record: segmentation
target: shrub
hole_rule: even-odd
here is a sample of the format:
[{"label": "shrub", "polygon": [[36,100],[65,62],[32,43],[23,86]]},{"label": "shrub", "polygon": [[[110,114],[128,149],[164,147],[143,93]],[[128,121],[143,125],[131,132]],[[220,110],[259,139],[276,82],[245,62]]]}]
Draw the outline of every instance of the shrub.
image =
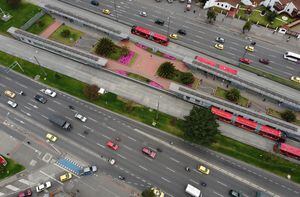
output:
[{"label": "shrub", "polygon": [[66,38],[70,37],[71,33],[69,29],[65,29],[59,34],[63,37]]},{"label": "shrub", "polygon": [[190,72],[183,72],[182,74],[181,72],[180,79],[181,83],[186,84],[184,85],[191,84],[193,83],[195,79],[192,73]]},{"label": "shrub", "polygon": [[294,122],[296,120],[296,116],[294,112],[290,110],[286,110],[281,113],[280,114],[281,118],[286,121],[289,122]]}]

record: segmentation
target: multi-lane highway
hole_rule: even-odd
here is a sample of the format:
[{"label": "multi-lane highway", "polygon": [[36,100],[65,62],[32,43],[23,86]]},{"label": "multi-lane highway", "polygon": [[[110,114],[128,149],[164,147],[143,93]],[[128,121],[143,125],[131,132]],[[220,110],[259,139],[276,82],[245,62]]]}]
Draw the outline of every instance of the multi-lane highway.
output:
[{"label": "multi-lane highway", "polygon": [[[218,55],[233,60],[238,64],[238,60],[245,54],[245,57],[253,61],[251,65],[277,75],[288,78],[294,75],[300,74],[299,64],[283,59],[283,54],[287,50],[265,42],[255,40],[256,43],[254,52],[249,52],[245,53],[245,46],[250,44],[252,42],[243,35],[234,35],[233,32],[228,32],[215,26],[207,24],[205,21],[205,16],[202,16],[201,18],[186,14],[177,10],[165,2],[158,3],[154,2],[145,4],[143,1],[131,0],[107,0],[99,1],[99,6],[95,6],[91,5],[89,0],[77,0],[76,2],[69,0],[62,0],[78,6],[86,8],[114,20],[118,17],[118,21],[124,22],[129,25],[139,25],[159,33],[166,34],[175,33],[180,29],[184,29],[188,32],[186,36],[179,35],[179,39],[172,41],[178,44],[192,48],[197,51],[207,53],[213,56]],[[219,50],[213,47],[216,43],[215,39],[219,36],[225,38],[224,50]],[[266,65],[259,62],[259,58],[266,58],[270,60],[270,64]],[[155,24],[154,21],[159,18],[165,21],[163,26]],[[108,9],[112,12],[109,16],[102,13],[102,9]],[[147,17],[143,17],[139,15],[139,11],[147,11]],[[116,4],[116,13],[115,10],[114,1]],[[181,3],[176,6],[183,6]],[[174,2],[176,5],[178,2]]]},{"label": "multi-lane highway", "polygon": [[[55,144],[58,148],[76,155],[89,163],[97,164],[99,168],[114,177],[121,175],[126,177],[126,181],[135,186],[142,189],[151,184],[160,187],[169,194],[173,196],[184,196],[184,188],[188,182],[201,189],[206,196],[227,195],[229,189],[235,189],[240,191],[247,196],[254,196],[256,189],[244,183],[244,179],[281,196],[292,196],[299,195],[300,190],[299,186],[248,165],[217,154],[202,147],[195,147],[183,141],[156,130],[140,124],[92,105],[71,97],[60,92],[56,98],[49,98],[46,104],[37,103],[33,98],[36,93],[39,93],[43,86],[32,81],[24,78],[11,72],[5,75],[1,75],[0,83],[1,95],[0,99],[2,111],[10,111],[9,119],[18,122],[43,140],[46,133],[50,131],[58,136],[59,140]],[[72,132],[67,132],[55,126],[49,122],[48,117],[52,114],[59,114],[65,117],[72,123],[73,127]],[[5,104],[8,98],[3,95],[3,90],[10,89],[16,92],[24,91],[26,96],[19,95],[14,99],[19,105],[16,109],[10,108]],[[148,146],[154,149],[160,148],[163,151],[154,160],[147,157],[141,153],[142,146]],[[114,139],[120,137],[120,150],[113,151],[104,146],[109,139]],[[196,166],[203,162],[201,159],[210,163],[206,164],[211,170],[211,175],[204,175],[196,171]],[[88,120],[85,124],[73,118],[76,111],[86,116]],[[117,165],[113,166],[108,165],[106,159],[112,157],[117,160]],[[193,169],[191,172],[187,172],[183,169],[187,166]],[[200,186],[201,181],[207,183],[207,187]],[[69,110],[68,105],[74,106],[74,110]],[[216,166],[221,168],[222,172],[216,169]],[[174,146],[168,143],[173,140]],[[274,184],[279,185],[274,188]],[[83,133],[87,130],[88,134]]]}]

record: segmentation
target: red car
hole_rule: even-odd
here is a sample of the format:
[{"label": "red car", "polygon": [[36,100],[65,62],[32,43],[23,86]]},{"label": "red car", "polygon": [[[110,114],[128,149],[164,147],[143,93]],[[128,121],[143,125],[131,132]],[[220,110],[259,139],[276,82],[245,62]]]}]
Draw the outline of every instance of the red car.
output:
[{"label": "red car", "polygon": [[25,197],[32,196],[32,191],[29,187],[29,189],[24,190],[26,191],[19,192],[18,197]]},{"label": "red car", "polygon": [[112,141],[109,141],[106,143],[107,147],[111,148],[111,149],[116,151],[119,147],[119,146]]},{"label": "red car", "polygon": [[147,147],[143,147],[142,152],[150,157],[154,159],[155,158],[157,153],[149,148]]},{"label": "red car", "polygon": [[246,64],[250,64],[251,62],[251,60],[247,58],[240,58],[239,61]]},{"label": "red car", "polygon": [[260,58],[259,61],[259,62],[267,65],[268,63],[269,65],[269,60],[267,59]]}]

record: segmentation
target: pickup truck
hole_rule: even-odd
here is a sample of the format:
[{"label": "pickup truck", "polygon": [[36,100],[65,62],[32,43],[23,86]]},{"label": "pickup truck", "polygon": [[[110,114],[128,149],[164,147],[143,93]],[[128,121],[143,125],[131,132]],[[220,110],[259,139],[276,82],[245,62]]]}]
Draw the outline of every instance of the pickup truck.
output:
[{"label": "pickup truck", "polygon": [[49,117],[49,121],[54,124],[66,130],[70,130],[71,128],[71,123],[69,123],[65,118],[55,115],[53,115]]}]

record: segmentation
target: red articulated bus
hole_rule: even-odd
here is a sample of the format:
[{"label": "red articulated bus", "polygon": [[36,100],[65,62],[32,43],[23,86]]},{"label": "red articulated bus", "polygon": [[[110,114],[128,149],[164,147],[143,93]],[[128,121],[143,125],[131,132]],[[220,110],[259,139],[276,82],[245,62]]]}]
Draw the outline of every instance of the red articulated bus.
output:
[{"label": "red articulated bus", "polygon": [[160,44],[166,46],[169,44],[169,38],[166,36],[153,32],[152,31],[147,29],[140,26],[133,26],[131,29],[131,33],[145,38],[151,40]]},{"label": "red articulated bus", "polygon": [[285,143],[276,143],[273,148],[274,150],[274,151],[287,156],[290,157],[300,160],[300,148],[289,145]]},{"label": "red articulated bus", "polygon": [[211,108],[211,112],[216,115],[219,120],[229,123],[249,131],[254,132],[262,136],[270,139],[276,141],[284,142],[286,137],[285,133],[281,131],[266,125],[262,125],[250,119],[247,119],[241,116],[236,115],[228,111],[223,110],[213,106]]}]

